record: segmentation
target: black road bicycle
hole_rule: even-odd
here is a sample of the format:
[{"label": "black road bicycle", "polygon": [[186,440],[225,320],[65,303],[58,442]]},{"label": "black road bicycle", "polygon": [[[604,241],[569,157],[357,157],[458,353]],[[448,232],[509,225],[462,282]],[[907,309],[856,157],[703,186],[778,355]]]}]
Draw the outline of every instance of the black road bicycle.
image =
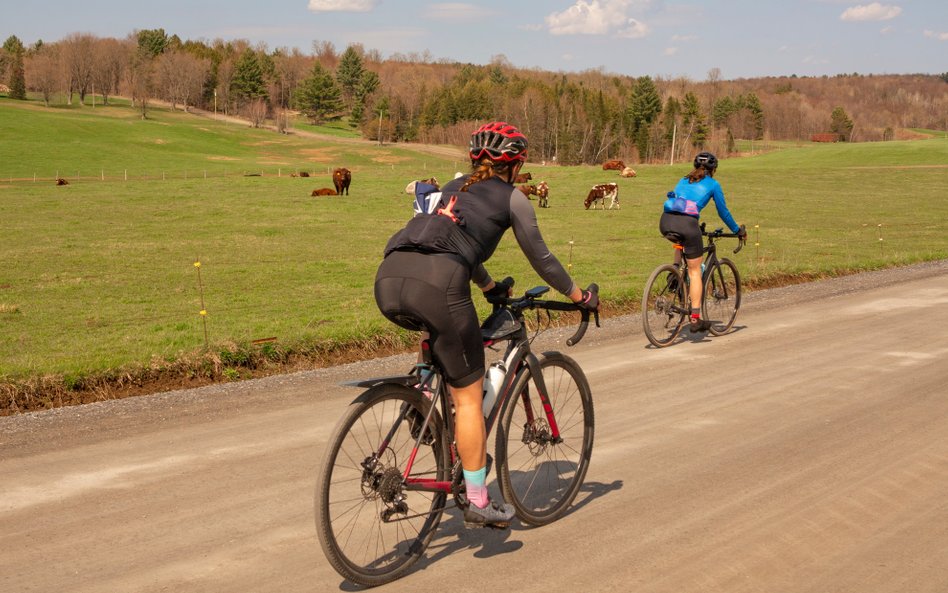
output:
[{"label": "black road bicycle", "polygon": [[[671,344],[680,333],[690,312],[691,307],[687,263],[682,253],[681,261],[677,264],[662,264],[653,271],[646,283],[642,304],[642,316],[645,335],[654,346],[663,347]],[[715,240],[722,238],[740,238],[737,233],[724,233],[722,228],[709,232],[705,232],[705,223],[701,223],[701,232],[707,239],[702,277],[703,283],[701,310],[702,318],[711,322],[710,333],[714,335],[723,335],[732,328],[741,304],[741,284],[738,269],[730,259],[717,257]],[[681,237],[674,237],[676,249],[682,250]],[[742,250],[745,240],[740,240],[734,254]]]},{"label": "black road bicycle", "polygon": [[[424,553],[446,509],[467,506],[460,459],[456,451],[452,405],[441,370],[423,341],[421,362],[407,375],[371,379],[348,384],[367,389],[351,403],[330,438],[318,477],[315,495],[316,526],[321,546],[331,565],[345,578],[363,586],[376,586],[401,578]],[[591,313],[571,302],[539,300],[550,288],[543,286],[530,289],[521,297],[491,299],[495,310],[481,325],[485,348],[507,342],[502,362],[492,364],[491,373],[504,372],[499,388],[485,397],[486,434],[497,428],[495,451],[497,477],[504,500],[514,506],[518,518],[526,525],[541,526],[565,515],[581,487],[590,462],[594,430],[592,393],[581,367],[571,358],[559,352],[532,353],[530,344],[540,330],[530,338],[523,314],[528,310],[547,311],[578,311],[582,312],[579,327],[566,344],[571,346],[583,339]]]}]

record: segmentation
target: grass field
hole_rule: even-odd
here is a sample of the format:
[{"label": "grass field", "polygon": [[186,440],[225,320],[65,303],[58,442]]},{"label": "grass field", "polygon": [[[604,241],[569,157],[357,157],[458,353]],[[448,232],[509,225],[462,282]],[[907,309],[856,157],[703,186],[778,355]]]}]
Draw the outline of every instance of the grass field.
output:
[{"label": "grass field", "polygon": [[[322,351],[348,342],[406,341],[376,310],[372,294],[373,277],[387,238],[411,216],[411,197],[403,192],[409,180],[431,176],[450,180],[459,163],[402,147],[291,137],[156,108],[145,122],[127,106],[53,110],[0,98],[0,217],[3,227],[0,274],[0,382],[17,382],[40,376],[61,377],[67,386],[86,376],[173,362],[209,350],[217,353],[246,351],[254,340],[277,338],[263,347],[282,352]],[[948,257],[948,139],[936,137],[928,140],[866,144],[809,145],[723,161],[718,174],[736,219],[750,229],[750,245],[734,258],[746,280],[757,286]],[[627,180],[595,167],[525,167],[551,186],[551,208],[536,210],[546,240],[580,283],[598,282],[611,313],[634,310],[650,269],[671,256],[671,246],[658,235],[657,223],[665,193],[691,167],[680,165],[635,166],[639,177]],[[497,276],[512,274],[523,289],[538,283],[509,233],[487,267]],[[606,180],[620,183],[620,211],[585,211],[581,204],[589,186]],[[353,169],[351,196],[311,198],[312,189],[331,185],[327,170],[336,165]],[[316,178],[290,178],[289,170],[317,170]],[[241,360],[225,358],[221,364],[237,377]],[[58,188],[51,180],[57,170],[70,184]],[[720,227],[712,207],[703,218]]]}]

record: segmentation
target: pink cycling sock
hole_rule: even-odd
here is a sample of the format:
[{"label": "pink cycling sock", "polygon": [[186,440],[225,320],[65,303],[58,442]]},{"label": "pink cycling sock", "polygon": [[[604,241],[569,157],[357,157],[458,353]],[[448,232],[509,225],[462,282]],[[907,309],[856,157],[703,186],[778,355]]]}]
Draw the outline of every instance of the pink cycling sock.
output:
[{"label": "pink cycling sock", "polygon": [[485,508],[489,503],[489,494],[486,485],[477,486],[467,485],[466,488],[467,497],[471,503],[479,508]]},{"label": "pink cycling sock", "polygon": [[485,467],[475,471],[463,470],[465,479],[466,493],[470,502],[479,508],[485,508],[489,502],[489,497],[488,490],[486,486],[486,476],[487,472]]}]

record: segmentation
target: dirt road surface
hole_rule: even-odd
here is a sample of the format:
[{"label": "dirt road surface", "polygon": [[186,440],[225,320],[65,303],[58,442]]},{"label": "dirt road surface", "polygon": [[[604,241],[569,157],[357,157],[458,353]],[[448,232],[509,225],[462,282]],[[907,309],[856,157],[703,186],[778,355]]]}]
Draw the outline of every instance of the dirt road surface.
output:
[{"label": "dirt road surface", "polygon": [[[571,513],[558,522],[535,530],[516,525],[508,532],[464,530],[455,510],[448,514],[425,558],[410,575],[379,590],[524,591],[916,593],[948,592],[948,261],[753,293],[747,298],[734,334],[684,341],[660,350],[648,348],[637,317],[613,319],[570,352],[587,370],[596,401],[596,441],[587,481]],[[313,503],[314,473],[335,420],[357,391],[335,386],[339,381],[405,370],[410,358],[403,356],[335,368],[0,419],[0,592],[170,592],[285,593],[354,590],[327,565],[315,537]],[[565,332],[548,332],[546,345],[562,349]]]}]

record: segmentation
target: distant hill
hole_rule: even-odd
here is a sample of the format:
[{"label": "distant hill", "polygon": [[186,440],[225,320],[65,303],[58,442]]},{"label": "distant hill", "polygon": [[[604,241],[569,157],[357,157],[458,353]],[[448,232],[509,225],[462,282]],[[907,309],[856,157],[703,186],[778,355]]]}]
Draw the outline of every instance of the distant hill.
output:
[{"label": "distant hill", "polygon": [[383,59],[379,52],[355,44],[340,52],[328,41],[317,45],[309,56],[293,50],[253,47],[245,40],[186,41],[161,29],[139,30],[123,40],[75,33],[59,41],[24,49],[26,81],[29,90],[48,104],[87,102],[94,93],[107,103],[114,94],[128,95],[145,118],[151,101],[161,99],[175,108],[200,107],[216,113],[241,116],[255,126],[267,125],[281,131],[291,124],[294,110],[313,122],[344,121],[364,139],[463,146],[477,123],[497,119],[514,122],[530,137],[532,159],[565,164],[595,164],[614,157],[631,162],[666,162],[680,159],[703,147],[725,155],[739,150],[739,141],[809,141],[814,134],[832,134],[841,141],[878,141],[906,138],[905,129],[948,130],[948,74],[839,75],[831,77],[772,77],[723,81],[717,68],[710,69],[706,80],[623,76],[596,70],[575,73],[516,68],[501,56],[484,65],[432,61],[423,55]]}]

